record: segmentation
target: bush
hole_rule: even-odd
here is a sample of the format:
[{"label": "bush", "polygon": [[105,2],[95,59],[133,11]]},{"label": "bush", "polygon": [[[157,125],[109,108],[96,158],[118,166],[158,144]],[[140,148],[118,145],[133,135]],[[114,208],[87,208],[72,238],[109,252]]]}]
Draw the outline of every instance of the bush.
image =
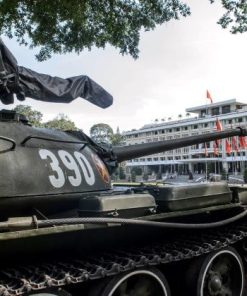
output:
[{"label": "bush", "polygon": [[136,174],[134,170],[132,170],[131,173],[131,181],[134,182],[136,181]]},{"label": "bush", "polygon": [[137,167],[134,167],[130,170],[133,171],[134,171],[137,176],[141,176],[142,175],[142,171],[141,167],[135,166]]},{"label": "bush", "polygon": [[244,182],[247,183],[247,168],[245,168],[244,175]]},{"label": "bush", "polygon": [[122,167],[119,167],[119,179],[122,180],[126,179],[126,176]]},{"label": "bush", "polygon": [[227,180],[227,173],[225,169],[222,169],[221,176],[222,176],[222,180]]},{"label": "bush", "polygon": [[146,181],[148,180],[148,175],[149,174],[145,173],[143,175],[143,180]]},{"label": "bush", "polygon": [[162,179],[162,175],[161,172],[158,172],[156,176],[157,181],[158,180],[161,180]]}]

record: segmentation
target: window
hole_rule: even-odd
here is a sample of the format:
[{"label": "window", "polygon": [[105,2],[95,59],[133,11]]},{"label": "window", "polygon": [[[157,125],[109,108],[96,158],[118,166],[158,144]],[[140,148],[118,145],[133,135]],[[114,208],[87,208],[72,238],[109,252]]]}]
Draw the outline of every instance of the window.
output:
[{"label": "window", "polygon": [[222,106],[222,114],[230,113],[230,105],[224,105],[226,106]]},{"label": "window", "polygon": [[212,108],[212,115],[214,116],[215,115],[219,115],[219,107],[214,107],[216,108]]}]

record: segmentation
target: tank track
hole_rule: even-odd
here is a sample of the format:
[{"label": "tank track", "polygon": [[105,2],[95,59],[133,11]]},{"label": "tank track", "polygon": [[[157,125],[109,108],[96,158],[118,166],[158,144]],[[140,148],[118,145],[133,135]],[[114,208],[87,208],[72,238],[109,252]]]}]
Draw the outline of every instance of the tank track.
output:
[{"label": "tank track", "polygon": [[68,258],[61,261],[52,262],[33,265],[21,266],[9,269],[0,270],[0,296],[22,295],[28,293],[48,288],[65,286],[65,285],[85,282],[89,280],[93,280],[115,275],[138,268],[163,264],[189,259],[221,249],[241,241],[247,236],[247,221],[244,222],[232,225],[224,228],[211,230],[201,234],[188,234],[163,242],[153,243],[144,247],[128,248],[108,251],[99,253],[97,256],[80,258]]}]

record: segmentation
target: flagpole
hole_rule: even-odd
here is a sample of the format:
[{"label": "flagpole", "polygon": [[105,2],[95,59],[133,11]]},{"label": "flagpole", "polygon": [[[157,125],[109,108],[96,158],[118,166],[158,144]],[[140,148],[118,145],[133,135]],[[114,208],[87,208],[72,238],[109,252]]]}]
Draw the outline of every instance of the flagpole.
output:
[{"label": "flagpole", "polygon": [[222,151],[222,143],[220,144],[221,152],[221,158],[220,155],[220,149],[219,150],[218,159],[218,174],[220,175],[221,174],[220,169],[220,162],[222,162],[222,153],[223,155]]}]

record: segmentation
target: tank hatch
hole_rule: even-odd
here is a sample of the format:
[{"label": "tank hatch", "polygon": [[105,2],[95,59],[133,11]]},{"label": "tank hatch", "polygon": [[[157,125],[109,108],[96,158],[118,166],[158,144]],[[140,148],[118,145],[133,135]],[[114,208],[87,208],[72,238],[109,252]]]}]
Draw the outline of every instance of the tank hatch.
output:
[{"label": "tank hatch", "polygon": [[25,115],[17,113],[17,112],[13,110],[9,110],[3,109],[4,110],[0,110],[0,121],[3,122],[9,122],[7,121],[16,122],[20,122],[28,125],[28,120]]}]

